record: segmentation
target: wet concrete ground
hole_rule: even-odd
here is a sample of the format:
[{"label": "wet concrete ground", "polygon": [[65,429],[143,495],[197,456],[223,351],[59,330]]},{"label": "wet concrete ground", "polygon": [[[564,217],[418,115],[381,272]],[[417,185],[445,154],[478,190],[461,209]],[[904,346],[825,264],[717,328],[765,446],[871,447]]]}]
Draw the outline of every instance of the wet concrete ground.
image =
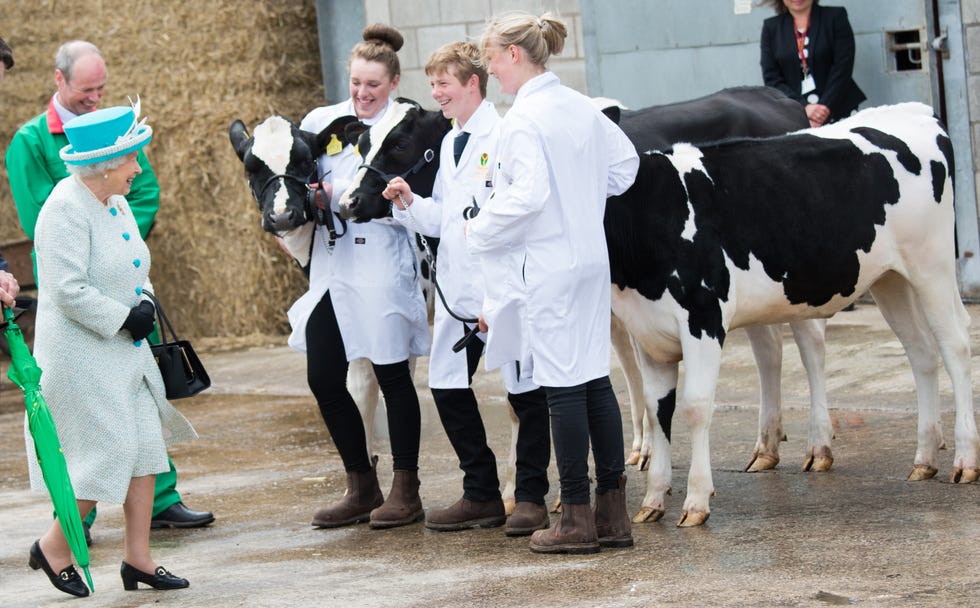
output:
[{"label": "wet concrete ground", "polygon": [[[453,533],[432,533],[419,524],[384,532],[363,526],[321,531],[308,525],[314,508],[342,493],[344,476],[340,460],[306,389],[304,357],[281,346],[203,353],[215,386],[204,395],[177,404],[201,433],[201,440],[177,446],[171,453],[180,473],[179,489],[189,507],[214,510],[218,521],[207,529],[152,531],[155,559],[192,583],[188,590],[124,592],[118,575],[124,523],[119,505],[101,505],[91,552],[96,594],[77,600],[54,590],[43,575],[27,568],[27,548],[47,525],[50,509],[45,496],[28,490],[22,433],[23,400],[3,374],[0,409],[0,606],[52,606],[56,605],[221,607],[350,606],[364,607],[521,606],[976,606],[980,601],[980,485],[956,486],[947,483],[953,451],[943,451],[939,475],[927,482],[905,482],[914,455],[916,419],[911,375],[901,347],[872,304],[833,318],[828,333],[828,386],[836,431],[834,468],[828,473],[802,473],[808,398],[805,375],[787,330],[784,367],[784,424],[789,439],[781,448],[782,462],[774,472],[743,474],[754,444],[757,414],[755,369],[744,332],[735,332],[728,341],[712,432],[712,465],[717,492],[708,524],[691,530],[674,527],[684,500],[689,451],[684,421],[675,423],[674,492],[662,522],[634,525],[635,548],[607,550],[593,556],[545,556],[529,553],[526,539],[505,538],[501,528]],[[424,360],[416,376],[423,404],[422,491],[425,507],[447,506],[461,494],[461,474],[435,414],[425,383]],[[502,391],[493,375],[481,373],[477,381],[493,446],[502,465],[510,442]],[[643,473],[629,470],[628,506],[638,510],[644,489]],[[979,374],[980,307],[971,306],[975,379]],[[948,379],[943,376],[943,427],[952,441],[953,418]],[[388,447],[383,438],[378,443],[383,488],[391,481]],[[617,369],[613,377],[627,421],[625,385]],[[553,467],[551,500],[558,496]]]}]

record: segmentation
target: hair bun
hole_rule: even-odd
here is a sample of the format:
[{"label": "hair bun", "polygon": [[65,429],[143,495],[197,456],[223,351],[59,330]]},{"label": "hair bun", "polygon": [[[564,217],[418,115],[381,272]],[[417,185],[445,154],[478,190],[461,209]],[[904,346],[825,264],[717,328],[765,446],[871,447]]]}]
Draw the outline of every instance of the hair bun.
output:
[{"label": "hair bun", "polygon": [[382,43],[391,47],[396,52],[400,50],[404,43],[404,39],[401,33],[393,27],[380,23],[376,23],[366,26],[362,32],[363,40],[369,42],[373,41]]}]

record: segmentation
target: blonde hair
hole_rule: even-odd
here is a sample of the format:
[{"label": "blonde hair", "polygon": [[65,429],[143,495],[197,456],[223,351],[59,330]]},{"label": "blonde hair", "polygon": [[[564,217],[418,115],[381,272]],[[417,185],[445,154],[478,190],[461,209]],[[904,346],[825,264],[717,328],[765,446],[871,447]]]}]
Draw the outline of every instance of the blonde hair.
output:
[{"label": "blonde hair", "polygon": [[425,66],[425,73],[430,76],[444,72],[451,73],[449,69],[455,67],[455,75],[461,84],[465,84],[474,74],[478,77],[481,96],[486,97],[488,74],[485,66],[481,59],[481,54],[479,48],[471,42],[453,42],[442,46],[431,54]]},{"label": "blonde hair", "polygon": [[379,23],[368,25],[362,32],[362,41],[357,43],[353,48],[348,63],[348,71],[352,61],[357,58],[380,63],[386,66],[390,80],[400,75],[400,63],[396,52],[404,45],[404,39],[401,33],[393,27]]},{"label": "blonde hair", "polygon": [[565,23],[556,17],[550,12],[546,12],[539,17],[520,11],[512,11],[491,18],[481,37],[480,48],[485,51],[491,44],[496,44],[505,48],[514,45],[524,49],[533,64],[543,66],[551,55],[561,54],[568,31]]}]

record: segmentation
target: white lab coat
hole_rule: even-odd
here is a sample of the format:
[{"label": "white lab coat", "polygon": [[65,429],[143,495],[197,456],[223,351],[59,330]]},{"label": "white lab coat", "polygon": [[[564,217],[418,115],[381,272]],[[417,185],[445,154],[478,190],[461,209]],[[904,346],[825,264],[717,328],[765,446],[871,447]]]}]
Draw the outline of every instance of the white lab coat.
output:
[{"label": "white lab coat", "polygon": [[[526,82],[517,93],[512,108],[501,122],[494,190],[478,216],[469,222],[466,241],[470,252],[478,256],[488,275],[484,314],[490,328],[486,359],[488,369],[514,359],[522,361],[522,374],[530,373],[535,383],[545,386],[573,386],[608,375],[610,362],[610,273],[603,224],[606,197],[622,193],[633,183],[640,162],[633,145],[616,125],[594,108],[588,98],[562,85],[553,73],[546,72]],[[510,253],[522,251],[520,266],[515,266]],[[521,314],[522,298],[527,310]]]},{"label": "white lab coat", "polygon": [[[297,350],[306,351],[306,326],[310,315],[325,293],[329,291],[348,359],[367,358],[377,364],[388,364],[428,354],[430,342],[425,302],[423,297],[413,235],[390,218],[362,223],[347,222],[347,233],[337,239],[332,253],[327,249],[328,233],[324,226],[317,226],[313,238],[309,290],[295,302],[287,313],[293,330],[287,343]],[[362,162],[351,146],[346,146],[339,154],[321,156],[318,163],[320,175],[326,174],[333,187],[331,205],[334,210]],[[349,101],[313,110],[301,122],[300,129],[317,133],[338,117],[354,114],[353,104]],[[376,119],[364,122],[372,123],[384,115],[383,111]],[[342,229],[335,217],[338,233]]]},{"label": "white lab coat", "polygon": [[[440,238],[437,260],[437,282],[450,308],[458,316],[475,319],[480,314],[484,293],[484,283],[478,262],[466,249],[463,227],[465,222],[463,212],[476,202],[481,208],[492,190],[500,118],[491,102],[483,101],[464,126],[470,136],[457,166],[454,159],[454,140],[461,130],[455,125],[446,135],[440,148],[440,163],[431,197],[414,196],[409,210],[393,209],[393,217],[407,228],[425,235]],[[429,387],[439,389],[467,388],[469,384],[466,351],[452,353],[452,346],[468,331],[464,324],[448,314],[437,294],[435,308],[432,351],[429,360]],[[530,382],[518,383],[513,364],[503,371],[507,392],[520,393],[538,388]],[[486,334],[478,334],[479,338],[486,341]]]}]

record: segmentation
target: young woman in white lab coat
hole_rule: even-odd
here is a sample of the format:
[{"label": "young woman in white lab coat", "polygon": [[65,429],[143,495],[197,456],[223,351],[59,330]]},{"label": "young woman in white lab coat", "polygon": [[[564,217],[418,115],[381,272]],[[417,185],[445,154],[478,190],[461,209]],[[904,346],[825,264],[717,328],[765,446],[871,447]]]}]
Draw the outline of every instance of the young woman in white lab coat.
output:
[{"label": "young woman in white lab coat", "polygon": [[[594,108],[588,98],[564,86],[544,65],[550,56],[561,52],[568,29],[548,12],[539,17],[517,11],[491,19],[480,42],[490,73],[500,81],[502,93],[516,95],[513,106],[502,120],[493,193],[477,217],[467,223],[467,246],[496,277],[488,283],[483,312],[489,331],[487,366],[515,359],[522,362],[521,369],[546,390],[561,488],[562,514],[556,526],[532,534],[531,550],[546,553],[591,553],[603,546],[632,546],[630,520],[625,510],[625,469],[621,413],[609,380],[610,350],[610,273],[603,224],[606,197],[624,192],[634,181],[639,162],[634,147],[619,128]],[[597,496],[595,514],[590,507],[588,456],[591,440],[596,470]],[[521,266],[501,267],[499,254],[523,250]]]},{"label": "young woman in white lab coat", "polygon": [[[412,238],[404,228],[389,218],[365,223],[347,223],[346,231],[330,248],[326,226],[317,225],[313,239],[309,291],[297,300],[287,313],[293,330],[288,344],[307,353],[308,382],[347,472],[347,491],[340,500],[314,512],[313,524],[319,527],[337,527],[370,520],[371,528],[395,527],[419,521],[425,516],[419,496],[418,461],[421,422],[419,402],[408,363],[409,357],[428,354],[429,344],[427,317]],[[377,23],[364,29],[363,41],[354,46],[349,65],[351,98],[345,102],[312,110],[299,127],[316,134],[339,116],[354,115],[369,125],[383,117],[401,73],[396,52],[404,42],[399,31]],[[391,493],[383,500],[374,466],[367,451],[364,423],[346,384],[348,361],[363,357],[371,361],[386,403],[394,472]],[[338,152],[329,151],[318,160],[324,191],[334,208],[362,162],[349,145]]]}]

